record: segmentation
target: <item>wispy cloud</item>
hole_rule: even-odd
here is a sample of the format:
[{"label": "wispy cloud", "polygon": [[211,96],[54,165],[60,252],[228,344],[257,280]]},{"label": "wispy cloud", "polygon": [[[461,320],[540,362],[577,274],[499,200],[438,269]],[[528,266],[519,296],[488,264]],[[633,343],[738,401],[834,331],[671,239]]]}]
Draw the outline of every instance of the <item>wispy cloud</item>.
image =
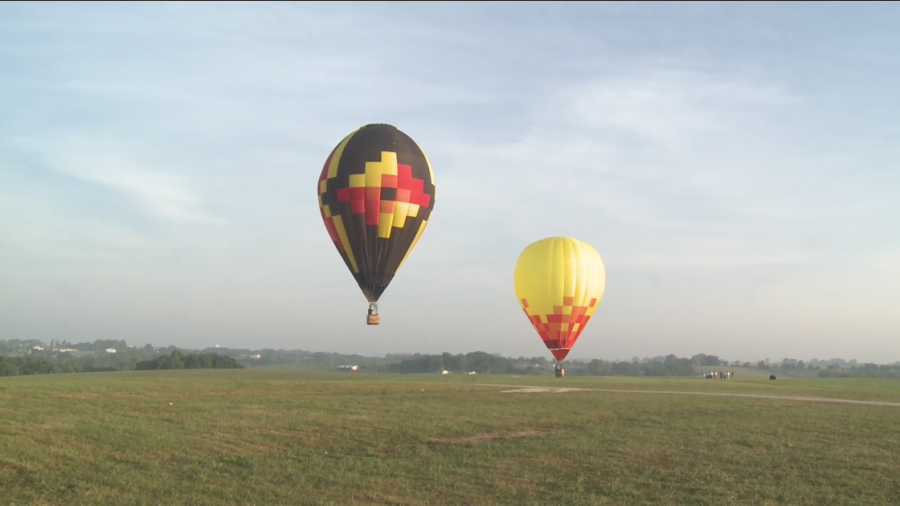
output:
[{"label": "wispy cloud", "polygon": [[131,202],[157,217],[182,223],[217,225],[224,223],[220,218],[207,215],[199,210],[201,198],[183,178],[163,170],[146,169],[140,162],[136,162],[125,153],[121,146],[111,139],[92,139],[77,137],[67,137],[61,139],[47,140],[21,139],[16,143],[21,148],[36,154],[50,170],[85,181],[101,185],[126,194]]},{"label": "wispy cloud", "polygon": [[[48,267],[53,266],[52,272],[66,271],[73,272],[84,266],[86,262],[106,262],[128,258],[135,259],[136,254],[153,255],[166,248],[170,244],[140,233],[125,223],[110,217],[105,219],[86,215],[76,208],[67,207],[65,203],[58,201],[51,192],[37,190],[22,193],[22,189],[33,185],[23,185],[12,178],[0,176],[0,257],[5,257],[7,265],[17,265],[18,269],[3,274],[31,275],[42,272],[46,274]],[[0,161],[0,169],[8,168]]]},{"label": "wispy cloud", "polygon": [[[874,335],[892,320],[878,314],[895,299],[879,279],[893,279],[899,180],[896,175],[894,74],[887,68],[897,55],[866,56],[898,38],[886,28],[867,34],[847,30],[843,16],[884,28],[888,15],[846,7],[826,9],[827,28],[800,26],[810,10],[798,4],[786,10],[727,3],[673,7],[635,4],[447,4],[179,2],[158,4],[0,5],[0,205],[0,255],[22,267],[17,293],[26,299],[28,276],[46,277],[48,263],[26,270],[34,258],[52,258],[59,269],[106,274],[116,258],[120,271],[79,287],[85,293],[139,279],[148,288],[127,326],[155,321],[148,307],[183,307],[182,330],[168,329],[171,339],[194,346],[213,333],[221,343],[245,344],[248,329],[266,329],[258,339],[274,346],[311,346],[324,331],[334,345],[365,352],[487,348],[503,353],[542,352],[511,295],[512,268],[522,247],[547,235],[572,235],[595,245],[608,264],[609,298],[577,350],[584,356],[714,352],[725,332],[750,342],[741,352],[766,354],[792,339],[809,343],[824,329],[804,323],[834,300],[865,308],[819,319],[839,327],[865,313],[859,332]],[[321,223],[315,199],[315,180],[328,152],[348,132],[369,122],[392,122],[422,144],[436,170],[438,189],[433,221],[385,297],[392,329],[361,341],[357,305],[364,303]],[[38,330],[42,323],[2,313],[1,318]],[[463,315],[452,327],[433,324],[445,312]],[[102,310],[85,302],[80,308],[88,318]],[[889,348],[879,336],[867,342]]]},{"label": "wispy cloud", "polygon": [[[444,212],[468,209],[488,219],[499,215],[520,240],[554,232],[586,236],[606,245],[613,256],[627,255],[621,266],[698,265],[731,265],[791,261],[803,258],[790,248],[773,249],[774,243],[760,244],[759,234],[735,234],[735,228],[750,226],[753,232],[777,221],[794,208],[783,201],[764,205],[744,182],[758,170],[755,160],[735,159],[722,145],[733,150],[746,139],[766,137],[760,111],[787,106],[794,100],[790,93],[770,84],[762,85],[691,71],[656,71],[640,77],[600,79],[561,88],[540,99],[525,114],[534,126],[520,138],[507,142],[483,143],[461,140],[440,150],[440,160],[453,167],[451,176],[444,177]],[[784,210],[779,215],[766,214],[770,205]],[[749,220],[742,209],[752,209],[757,213]],[[711,256],[709,245],[716,244],[716,253]],[[750,249],[764,250],[747,256]]]},{"label": "wispy cloud", "polygon": [[631,136],[647,143],[648,148],[679,152],[693,150],[699,139],[732,134],[748,127],[748,113],[760,108],[787,105],[794,99],[788,92],[775,86],[744,82],[688,70],[656,70],[648,75],[629,77],[614,77],[578,84],[560,95],[563,111],[577,127],[588,128],[594,133],[614,136],[617,140]]},{"label": "wispy cloud", "polygon": [[870,258],[868,263],[875,270],[897,275],[900,274],[900,248],[885,253],[876,255]]}]

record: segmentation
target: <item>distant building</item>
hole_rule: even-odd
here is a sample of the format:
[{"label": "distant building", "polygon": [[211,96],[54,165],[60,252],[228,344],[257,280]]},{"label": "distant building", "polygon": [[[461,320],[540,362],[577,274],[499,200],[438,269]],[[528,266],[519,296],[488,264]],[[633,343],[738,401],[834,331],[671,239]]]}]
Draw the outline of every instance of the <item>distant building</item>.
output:
[{"label": "distant building", "polygon": [[444,370],[440,373],[443,375],[449,375],[450,373],[448,370]]},{"label": "distant building", "polygon": [[113,348],[107,348],[105,351],[109,354],[113,354],[117,353],[117,350]]},{"label": "distant building", "polygon": [[354,371],[359,371],[360,367],[357,365],[342,365],[338,367],[338,368],[342,370]]},{"label": "distant building", "polygon": [[36,351],[44,351],[44,348],[36,345],[32,348]]}]

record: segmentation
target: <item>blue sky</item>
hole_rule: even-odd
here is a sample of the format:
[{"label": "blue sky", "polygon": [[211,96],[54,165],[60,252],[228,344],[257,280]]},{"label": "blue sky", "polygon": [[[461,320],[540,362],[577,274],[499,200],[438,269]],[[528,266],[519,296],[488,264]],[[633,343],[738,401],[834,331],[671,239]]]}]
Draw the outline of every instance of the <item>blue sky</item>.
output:
[{"label": "blue sky", "polygon": [[[531,242],[549,236],[575,236],[597,248],[607,267],[606,298],[569,357],[575,359],[710,353],[734,360],[841,357],[880,362],[900,361],[900,118],[900,7],[886,3],[262,3],[72,3],[0,4],[0,338],[124,339],[133,344],[296,348],[360,353],[489,351],[514,356],[550,356],[516,303],[511,277],[519,252]],[[359,125],[390,122],[420,142],[434,166],[438,193],[433,219],[415,250],[381,300],[382,326],[364,326],[365,300],[330,241],[319,216],[314,190],[319,170],[332,147]]]}]

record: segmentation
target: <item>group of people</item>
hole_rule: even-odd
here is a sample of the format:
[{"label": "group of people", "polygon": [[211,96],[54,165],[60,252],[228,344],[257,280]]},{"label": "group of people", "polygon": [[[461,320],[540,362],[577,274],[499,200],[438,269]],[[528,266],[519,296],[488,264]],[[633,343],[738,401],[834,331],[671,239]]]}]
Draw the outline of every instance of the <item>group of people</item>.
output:
[{"label": "group of people", "polygon": [[734,377],[734,373],[730,371],[713,371],[711,372],[707,372],[701,373],[700,377],[703,379],[730,379]]}]

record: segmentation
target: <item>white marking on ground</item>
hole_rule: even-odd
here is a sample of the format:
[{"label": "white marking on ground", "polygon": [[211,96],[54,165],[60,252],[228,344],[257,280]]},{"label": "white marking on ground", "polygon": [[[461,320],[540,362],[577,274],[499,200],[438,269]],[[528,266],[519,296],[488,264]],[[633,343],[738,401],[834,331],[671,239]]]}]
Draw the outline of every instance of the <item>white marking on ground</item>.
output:
[{"label": "white marking on ground", "polygon": [[500,393],[555,393],[584,390],[583,389],[573,388],[556,388],[552,387],[548,388],[538,387],[533,388],[519,388],[511,390],[504,390]]},{"label": "white marking on ground", "polygon": [[580,391],[589,392],[670,395],[692,395],[726,397],[736,397],[809,402],[818,402],[865,405],[893,407],[900,407],[900,402],[875,401],[802,396],[786,396],[763,394],[717,392],[675,391],[641,390],[581,388],[539,387],[519,385],[489,384],[472,384],[478,386],[509,388],[512,390],[504,390],[500,393],[559,393]]}]

